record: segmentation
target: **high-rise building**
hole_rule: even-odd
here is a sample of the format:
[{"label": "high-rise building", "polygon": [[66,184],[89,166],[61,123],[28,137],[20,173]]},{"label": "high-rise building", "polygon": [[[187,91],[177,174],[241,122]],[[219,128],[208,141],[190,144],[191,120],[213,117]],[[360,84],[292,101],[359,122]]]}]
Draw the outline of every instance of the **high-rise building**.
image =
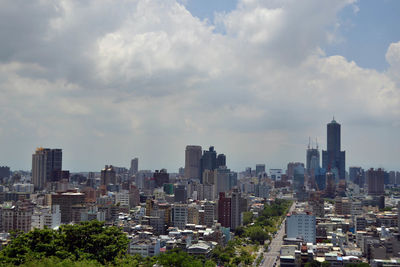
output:
[{"label": "high-rise building", "polygon": [[309,143],[306,153],[306,170],[308,175],[311,175],[317,171],[315,170],[320,168],[320,155],[318,147],[318,144],[314,149]]},{"label": "high-rise building", "polygon": [[[200,160],[200,170],[201,176],[205,170],[212,170],[216,169],[216,165],[217,165],[216,161],[217,157],[217,152],[215,151],[213,146],[210,146],[209,151],[205,150]],[[201,183],[203,183],[202,179],[202,175],[201,178]]]},{"label": "high-rise building", "polygon": [[230,228],[231,226],[231,198],[229,198],[225,196],[225,192],[221,192],[219,193],[218,206],[218,221],[221,225],[223,227]]},{"label": "high-rise building", "polygon": [[376,170],[372,168],[366,172],[366,177],[368,189],[368,195],[371,195],[380,196],[385,194],[384,187],[384,172],[385,171],[380,168]]},{"label": "high-rise building", "polygon": [[290,162],[289,164],[288,162],[287,169],[287,176],[289,180],[292,180],[294,177],[294,169],[299,166],[303,168],[304,168],[304,163],[296,162]]},{"label": "high-rise building", "polygon": [[188,205],[188,209],[187,222],[189,224],[193,224],[198,225],[199,223],[199,209],[196,203],[192,203]]},{"label": "high-rise building", "polygon": [[0,166],[0,181],[2,184],[5,178],[9,178],[10,176],[10,168],[7,166]]},{"label": "high-rise building", "polygon": [[156,170],[154,174],[155,185],[157,188],[162,187],[165,183],[169,183],[169,174],[166,169],[161,169],[160,171]]},{"label": "high-rise building", "polygon": [[359,179],[359,174],[360,176],[363,172],[363,169],[361,167],[357,167],[353,166],[351,167],[349,167],[349,180],[357,184],[360,184],[357,182]]},{"label": "high-rise building", "polygon": [[9,232],[19,230],[25,232],[30,232],[31,228],[33,209],[33,205],[28,199],[23,201],[18,201],[13,205],[9,205],[12,203],[4,203],[0,208],[0,216],[2,220],[0,222],[0,227],[3,232]]},{"label": "high-rise building", "polygon": [[229,191],[230,177],[231,170],[226,167],[227,166],[222,166],[217,169],[216,168],[217,174],[217,183],[216,187],[217,191],[216,193],[218,194],[220,192],[225,192]]},{"label": "high-rise building", "polygon": [[336,180],[345,179],[345,151],[341,151],[341,125],[334,120],[327,124],[327,150],[323,152],[322,156],[322,160],[323,168],[333,173],[339,177],[335,177]]},{"label": "high-rise building", "polygon": [[173,224],[174,226],[182,230],[184,230],[188,220],[188,208],[187,204],[174,204],[173,209],[173,220],[172,218]]},{"label": "high-rise building", "polygon": [[240,191],[236,188],[235,187],[232,191],[231,200],[231,229],[235,230],[236,228],[240,226],[242,221],[241,218],[241,210],[240,205],[241,195]]},{"label": "high-rise building", "polygon": [[186,145],[185,156],[185,162],[184,177],[188,179],[193,178],[202,180],[201,179],[202,174],[200,168],[200,162],[202,155],[202,147],[200,146],[192,145],[188,145],[187,147]]},{"label": "high-rise building", "polygon": [[32,183],[34,184],[35,190],[43,190],[47,182],[52,180],[52,176],[54,171],[62,171],[62,150],[58,149],[42,148],[41,147],[36,149],[35,154],[32,155]]},{"label": "high-rise building", "polygon": [[65,224],[69,223],[73,221],[73,206],[79,206],[85,203],[85,194],[81,193],[69,192],[63,192],[65,193],[52,194],[51,197],[51,201],[52,205],[59,205],[61,213],[61,223],[65,223]]},{"label": "high-rise building", "polygon": [[226,156],[223,154],[218,154],[216,161],[216,168],[220,167],[221,166],[226,166]]},{"label": "high-rise building", "polygon": [[327,173],[326,174],[325,193],[326,197],[333,198],[335,197],[336,187],[335,181],[335,177],[334,177],[333,173],[329,172]]},{"label": "high-rise building", "polygon": [[272,180],[276,181],[280,181],[281,179],[282,173],[282,169],[269,169],[270,177]]},{"label": "high-rise building", "polygon": [[266,168],[265,164],[256,164],[256,170],[255,168],[256,176],[262,175],[266,172]]},{"label": "high-rise building", "polygon": [[101,185],[102,185],[106,186],[110,184],[114,184],[115,185],[117,183],[116,178],[116,173],[113,166],[111,164],[110,166],[106,165],[105,164],[105,168],[101,170]]},{"label": "high-rise building", "polygon": [[186,203],[187,201],[187,191],[185,186],[183,185],[177,185],[174,190],[174,202],[179,203]]},{"label": "high-rise building", "polygon": [[137,173],[138,171],[138,159],[137,157],[131,160],[131,162],[130,171],[129,169],[130,175],[133,175]]},{"label": "high-rise building", "polygon": [[316,244],[316,217],[313,215],[305,213],[301,213],[299,214],[292,214],[287,216],[286,225],[287,238],[303,238],[304,242]]},{"label": "high-rise building", "polygon": [[304,199],[305,195],[305,176],[304,167],[300,165],[299,165],[294,168],[293,181],[293,185],[294,191],[296,195],[296,198],[300,200]]},{"label": "high-rise building", "polygon": [[214,202],[206,201],[204,204],[204,222],[207,227],[212,227],[214,223],[215,215],[215,204]]}]

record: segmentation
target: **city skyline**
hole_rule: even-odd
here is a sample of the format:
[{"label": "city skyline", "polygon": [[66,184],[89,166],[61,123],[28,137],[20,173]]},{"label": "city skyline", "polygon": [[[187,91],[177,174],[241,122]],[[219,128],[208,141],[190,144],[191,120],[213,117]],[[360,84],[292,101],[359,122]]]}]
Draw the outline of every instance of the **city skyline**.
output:
[{"label": "city skyline", "polygon": [[[309,136],[308,145],[304,147],[304,151],[307,152],[304,159],[288,161],[281,166],[273,166],[268,164],[268,162],[253,162],[253,164],[245,166],[241,169],[230,168],[233,171],[237,172],[244,171],[248,166],[255,170],[257,165],[262,164],[266,166],[266,170],[278,168],[285,170],[289,162],[300,162],[304,164],[307,171],[309,167],[307,164],[311,164],[312,158],[311,160],[312,151],[318,151],[318,166],[322,166],[324,169],[329,171],[330,167],[328,168],[323,166],[324,164],[322,159],[319,154],[325,153],[329,146],[321,147],[319,143],[325,143],[316,140],[315,147]],[[331,146],[335,150],[341,149],[341,124],[336,122],[335,117],[334,119],[326,124],[327,129],[326,132],[325,140],[329,140],[329,134],[331,134],[332,141]],[[167,169],[169,172],[178,173],[180,167],[185,167],[185,160],[187,157],[187,151],[194,148],[199,149],[199,152],[203,152],[200,145],[187,144],[185,147],[183,163],[175,169],[170,169],[160,166],[153,168],[143,167],[139,167],[139,170],[156,170]],[[350,164],[346,163],[345,171],[347,174],[350,167],[361,167],[365,169],[374,168],[381,168],[387,171],[394,170],[400,170],[395,168],[390,169],[382,165],[373,165],[371,166],[359,164]],[[132,168],[132,162],[138,160],[138,156],[132,156],[132,159],[127,160],[130,165],[118,164],[111,164],[120,167],[125,167],[128,169]],[[99,172],[101,171],[96,169],[92,170],[75,170],[71,168],[73,172],[86,172],[90,171]],[[332,133],[333,129],[329,131],[329,126],[332,126],[333,124],[337,124],[339,128],[335,129],[335,133]],[[44,146],[38,146],[35,151],[42,150]],[[29,171],[29,169],[12,169],[15,171],[20,170]],[[209,148],[214,152],[214,145],[210,145]],[[204,152],[209,152],[205,148],[207,147],[204,145]],[[218,156],[226,156],[223,154],[218,154]],[[229,154],[228,157],[228,165],[230,167],[229,162]],[[201,157],[201,154],[195,157]],[[108,162],[113,161],[110,158]],[[138,168],[136,161],[136,168]],[[200,165],[198,167],[200,171]],[[345,151],[340,152],[344,153]],[[338,138],[338,140],[334,139]]]},{"label": "city skyline", "polygon": [[[306,155],[304,160],[293,161],[289,161],[284,164],[284,166],[269,166],[264,162],[260,162],[249,165],[241,169],[232,169],[237,172],[244,171],[248,167],[252,168],[252,170],[256,170],[258,165],[264,165],[265,171],[278,168],[286,171],[287,164],[291,162],[302,162],[305,166],[305,170],[307,171],[311,170],[311,165],[316,164],[313,168],[322,166],[323,170],[330,172],[335,168],[341,169],[337,166],[332,166],[336,163],[329,163],[330,159],[326,155],[326,163],[320,158],[320,154],[326,153],[328,156],[330,150],[345,153],[345,151],[341,151],[341,124],[336,121],[334,117],[333,117],[332,121],[325,124],[327,129],[326,134],[327,145],[325,150],[319,146],[319,142],[316,140],[315,148],[314,145],[309,136],[309,143],[305,148]],[[209,150],[203,150],[201,145],[188,144],[185,148],[183,165],[174,170],[169,169],[170,172],[174,173],[178,173],[178,169],[184,167],[188,167],[192,170],[189,171],[192,175],[187,174],[183,175],[187,178],[199,178],[202,182],[202,177],[200,176],[193,175],[193,173],[201,172],[201,160],[205,155],[210,153],[214,154],[214,164],[217,164],[212,168],[217,168],[218,163],[218,159],[221,155],[223,158],[224,166],[229,166],[226,162],[226,155],[217,153],[214,149],[213,145],[209,146]],[[345,179],[345,173],[349,174],[349,168],[354,167],[361,167],[365,169],[374,168],[377,166],[365,166],[358,164],[351,164],[345,163],[345,157],[342,164],[339,156],[337,164],[345,166],[344,170],[339,172],[341,179]],[[114,164],[114,166],[125,167],[131,172],[131,170],[134,163],[136,170],[156,170],[167,169],[163,167],[157,167],[153,169],[144,167],[145,168],[138,168],[138,157],[134,156],[134,158],[130,160],[130,166]],[[396,171],[399,169],[389,169],[379,165],[378,167],[388,171]],[[93,171],[98,172],[98,170],[73,170],[77,172]],[[37,147],[35,152],[42,151],[44,147]],[[200,164],[192,171],[193,165]],[[211,168],[212,163],[207,163],[211,166],[207,168]],[[316,159],[312,158],[316,155]],[[314,159],[317,163],[313,163]],[[202,157],[202,152],[204,153]]]},{"label": "city skyline", "polygon": [[334,115],[342,126],[342,149],[346,151],[346,166],[382,167],[388,170],[399,170],[400,128],[400,32],[398,28],[400,5],[398,1],[337,0],[326,2],[317,0],[299,1],[198,1],[190,0],[94,2],[34,1],[29,2],[3,1],[0,5],[0,87],[3,96],[0,102],[0,165],[10,166],[12,170],[30,170],[32,152],[39,146],[63,148],[63,168],[73,171],[99,171],[106,164],[129,167],[131,158],[139,157],[141,169],[167,169],[175,172],[184,165],[186,145],[212,146],[226,155],[228,168],[238,170],[261,163],[270,168],[284,168],[288,162],[305,162],[305,150],[310,136],[319,138],[320,149],[326,149],[325,125]]}]

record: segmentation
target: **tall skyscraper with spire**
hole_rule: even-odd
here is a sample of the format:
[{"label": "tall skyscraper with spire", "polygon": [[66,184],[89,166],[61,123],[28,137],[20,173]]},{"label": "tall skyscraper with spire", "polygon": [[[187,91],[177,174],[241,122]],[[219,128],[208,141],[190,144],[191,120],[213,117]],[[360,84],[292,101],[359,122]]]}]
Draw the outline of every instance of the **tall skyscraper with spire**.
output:
[{"label": "tall skyscraper with spire", "polygon": [[327,124],[327,150],[322,152],[322,167],[328,171],[334,174],[336,180],[341,179],[345,179],[345,151],[341,151],[341,125],[335,121],[334,117],[331,122]]}]

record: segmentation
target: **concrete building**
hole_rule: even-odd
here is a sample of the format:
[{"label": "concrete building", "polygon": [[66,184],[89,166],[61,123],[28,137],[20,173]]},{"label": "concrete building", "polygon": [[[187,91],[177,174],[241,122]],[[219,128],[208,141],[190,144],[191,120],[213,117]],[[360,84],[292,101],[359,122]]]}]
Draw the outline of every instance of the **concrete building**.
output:
[{"label": "concrete building", "polygon": [[220,192],[219,194],[218,207],[218,221],[223,227],[230,228],[231,226],[231,198],[229,198],[225,196],[225,192]]},{"label": "concrete building", "polygon": [[241,195],[240,191],[236,188],[235,187],[232,191],[231,200],[231,229],[234,230],[242,224],[241,207],[240,208]]},{"label": "concrete building", "polygon": [[304,168],[304,163],[296,162],[290,162],[289,164],[288,162],[287,169],[287,175],[289,180],[292,180],[294,177],[294,171],[295,169],[300,167]]},{"label": "concrete building", "polygon": [[174,226],[182,230],[184,230],[186,225],[188,222],[188,206],[185,204],[174,204],[173,209],[173,216],[172,221]]},{"label": "concrete building", "polygon": [[61,224],[61,214],[59,205],[53,205],[55,206],[47,207],[43,207],[36,209],[35,207],[35,210],[32,215],[32,219],[31,224],[32,229],[36,228],[39,229],[44,229],[42,228],[47,227],[50,229],[57,229]]},{"label": "concrete building", "polygon": [[301,213],[297,214],[293,213],[287,216],[286,224],[286,228],[287,238],[303,238],[304,242],[316,244],[316,216],[306,213]]},{"label": "concrete building", "polygon": [[318,143],[315,149],[312,145],[310,148],[310,142],[309,144],[306,151],[306,171],[309,176],[312,176],[316,171],[316,170],[320,168],[320,155],[318,147]]},{"label": "concrete building", "polygon": [[191,203],[193,204],[188,205],[188,216],[187,220],[188,224],[193,224],[198,225],[199,223],[199,208],[196,203]]},{"label": "concrete building", "polygon": [[282,173],[282,169],[270,169],[269,172],[269,177],[274,181],[281,181]]},{"label": "concrete building", "polygon": [[138,166],[139,161],[138,158],[135,158],[131,160],[131,164],[130,169],[129,171],[130,175],[134,175],[139,171]]},{"label": "concrete building", "polygon": [[202,179],[202,175],[205,170],[212,170],[216,169],[217,165],[217,152],[215,151],[213,146],[210,146],[209,150],[204,150],[200,160],[200,169],[201,179],[201,183],[203,183]]},{"label": "concrete building", "polygon": [[157,169],[153,175],[155,182],[155,187],[160,188],[158,187],[162,187],[165,183],[169,183],[169,174],[166,169],[161,169],[159,172]]},{"label": "concrete building", "polygon": [[43,148],[41,147],[36,149],[35,154],[32,155],[32,182],[34,185],[35,190],[43,190],[45,187],[47,182],[52,180],[51,178],[54,171],[62,171],[62,149],[57,149]]},{"label": "concrete building", "polygon": [[266,173],[266,165],[264,164],[256,164],[256,170],[255,168],[256,176],[263,175]]},{"label": "concrete building", "polygon": [[51,197],[51,201],[52,205],[59,205],[61,213],[61,222],[65,224],[69,223],[73,221],[72,207],[75,205],[83,205],[85,202],[85,194],[81,193],[70,192],[66,192],[64,193],[52,194]]},{"label": "concrete building", "polygon": [[13,203],[9,202],[2,205],[0,210],[1,216],[0,215],[1,221],[1,232],[7,232],[20,230],[26,233],[31,230],[32,219],[33,209],[33,204],[29,201],[25,200],[23,201],[18,201]]},{"label": "concrete building", "polygon": [[177,185],[174,190],[174,202],[177,203],[187,203],[187,191],[185,185]]},{"label": "concrete building", "polygon": [[217,169],[216,168],[217,174],[217,192],[215,193],[219,194],[221,192],[226,192],[230,190],[230,175],[231,171],[226,166],[222,166]]},{"label": "concrete building", "polygon": [[366,172],[366,178],[368,191],[368,195],[379,196],[383,195],[385,194],[384,187],[384,171],[380,168],[376,170],[372,168]]},{"label": "concrete building", "polygon": [[117,184],[116,176],[116,172],[113,166],[111,164],[110,166],[106,165],[105,164],[105,168],[101,170],[101,185],[108,186],[106,185],[113,184],[113,185]]},{"label": "concrete building", "polygon": [[202,147],[200,146],[192,145],[188,145],[187,147],[186,145],[185,156],[185,162],[184,177],[187,179],[193,178],[201,180],[202,172],[201,174],[200,167],[200,162],[202,155]]},{"label": "concrete building", "polygon": [[207,201],[204,204],[204,224],[208,227],[212,227],[214,223],[215,217],[216,219],[215,212],[215,202]]}]

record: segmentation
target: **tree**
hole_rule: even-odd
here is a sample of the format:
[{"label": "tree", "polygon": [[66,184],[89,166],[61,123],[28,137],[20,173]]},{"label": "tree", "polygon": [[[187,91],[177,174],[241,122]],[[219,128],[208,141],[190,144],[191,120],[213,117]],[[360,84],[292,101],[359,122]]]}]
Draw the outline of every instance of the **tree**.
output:
[{"label": "tree", "polygon": [[243,215],[243,225],[247,225],[251,223],[252,223],[253,218],[253,214],[250,210],[249,212],[244,212]]},{"label": "tree", "polygon": [[261,226],[253,226],[246,229],[246,236],[248,236],[252,241],[253,242],[257,242],[261,244],[265,243],[264,242],[268,237],[268,235]]},{"label": "tree", "polygon": [[36,229],[27,233],[21,233],[13,236],[10,242],[0,253],[0,265],[4,265],[8,264],[19,265],[25,262],[30,261],[39,260],[51,257],[57,258],[61,260],[68,259],[75,261],[80,261],[85,260],[98,262],[102,264],[113,263],[117,257],[126,253],[127,246],[129,241],[126,235],[118,227],[105,227],[102,222],[94,221],[73,225],[63,225],[58,230],[46,229]]}]

